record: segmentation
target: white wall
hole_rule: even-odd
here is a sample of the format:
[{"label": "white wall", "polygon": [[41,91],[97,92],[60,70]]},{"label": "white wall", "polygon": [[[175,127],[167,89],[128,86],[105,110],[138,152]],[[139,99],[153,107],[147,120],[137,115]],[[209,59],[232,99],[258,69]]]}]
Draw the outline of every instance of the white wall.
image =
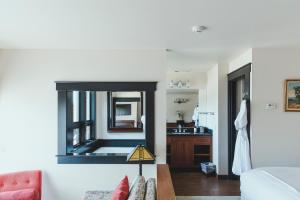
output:
[{"label": "white wall", "polygon": [[167,84],[172,80],[189,80],[190,82],[191,88],[198,89],[204,89],[206,88],[206,84],[207,80],[206,73],[202,72],[180,72],[168,71],[167,74]]},{"label": "white wall", "polygon": [[[197,104],[199,103],[198,98],[199,94],[197,93],[168,93],[167,96],[167,122],[176,122],[177,118],[177,116],[176,112],[178,111],[182,111],[184,115],[184,121],[187,122],[192,122],[192,118],[194,110]],[[189,99],[189,101],[185,103],[177,104],[179,103],[174,103],[174,100],[177,98],[185,98]]]},{"label": "white wall", "polygon": [[241,54],[241,55],[229,62],[229,71],[228,69],[229,73],[230,73],[234,71],[247,64],[252,62],[252,49],[250,49],[245,52]]},{"label": "white wall", "polygon": [[[204,89],[200,89],[199,92],[199,98],[198,96],[199,101],[198,106],[200,107],[198,107],[200,112],[205,112],[209,111],[207,109],[207,90],[206,88]],[[201,116],[200,114],[200,125],[202,126],[206,126],[207,124],[207,116],[202,114]]]},{"label": "white wall", "polygon": [[228,174],[228,102],[228,93],[227,84],[228,64],[223,63],[219,63],[221,64],[218,64],[218,71],[219,69],[218,76],[219,80],[218,85],[219,83],[218,92],[218,119],[219,117],[218,124],[218,136],[219,144],[218,148],[219,158],[219,169],[218,174],[220,175],[224,175]]},{"label": "white wall", "polygon": [[[167,74],[167,87],[171,80],[189,80],[190,82],[191,88],[189,89],[193,89],[198,90],[198,103],[200,112],[206,112],[207,108],[206,107],[206,92],[207,80],[207,76],[206,72],[197,72],[193,71],[189,72],[180,72],[168,71]],[[202,115],[200,117],[200,124],[205,125],[206,125],[206,120],[207,122],[206,116]],[[167,121],[169,121],[169,117],[167,115]],[[183,89],[182,93],[186,93]]]},{"label": "white wall", "polygon": [[219,149],[218,128],[218,92],[219,88],[218,79],[218,65],[216,65],[207,72],[207,111],[212,113],[213,111],[214,115],[207,115],[207,127],[213,130],[213,163],[216,164],[217,168],[217,174],[219,170],[219,154],[218,156]]},{"label": "white wall", "polygon": [[220,175],[226,175],[228,172],[228,148],[227,115],[227,81],[228,65],[220,63],[216,65],[207,72],[207,111],[215,113],[212,115],[207,115],[207,127],[213,130],[213,162],[217,167],[217,173]]},{"label": "white wall", "polygon": [[[298,125],[300,118],[300,114],[296,112],[284,112],[284,80],[291,78],[300,78],[300,47],[271,47],[267,48],[254,48],[251,50],[252,54],[251,59],[245,62],[244,58],[249,57],[249,52],[236,58],[234,62],[231,62],[231,66],[238,68],[252,61],[251,84],[251,151],[253,168],[267,166],[300,166],[300,148],[299,143],[300,137]],[[278,108],[274,110],[266,110],[264,106],[268,103],[272,103],[277,104]],[[234,63],[240,63],[239,65]]]},{"label": "white wall", "polygon": [[[131,180],[138,172],[138,165],[102,165],[98,164],[90,165],[58,165],[56,157],[57,149],[57,95],[54,81],[58,80],[75,81],[159,81],[158,88],[156,92],[156,151],[158,163],[165,162],[166,141],[165,130],[165,97],[165,79],[166,75],[165,52],[156,50],[151,51],[79,51],[73,50],[67,51],[49,50],[6,50],[0,52],[2,75],[0,82],[0,156],[1,160],[0,169],[1,173],[13,171],[32,169],[43,169],[43,200],[81,200],[85,190],[111,190],[117,185],[119,180],[127,174]],[[144,172],[147,177],[152,177],[156,175],[156,165],[145,165]]]},{"label": "white wall", "polygon": [[[300,78],[300,47],[287,47],[283,48],[254,48],[253,51],[252,84],[252,94],[251,127],[252,131],[251,136],[251,144],[253,167],[270,166],[300,166],[300,147],[299,143],[300,139],[300,133],[299,128],[300,116],[300,112],[284,112],[284,80],[290,78]],[[264,108],[267,103],[275,103],[278,105],[278,109],[274,110],[265,110]]]}]

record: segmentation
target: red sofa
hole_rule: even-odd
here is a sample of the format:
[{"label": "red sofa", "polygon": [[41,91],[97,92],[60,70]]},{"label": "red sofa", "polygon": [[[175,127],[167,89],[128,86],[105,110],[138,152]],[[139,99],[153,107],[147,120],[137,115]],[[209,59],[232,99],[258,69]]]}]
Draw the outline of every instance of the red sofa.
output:
[{"label": "red sofa", "polygon": [[[1,200],[1,195],[4,196],[10,196],[11,197],[6,199],[15,198],[12,194],[8,194],[20,191],[22,192],[18,194],[18,198],[19,197],[21,193],[21,196],[26,193],[26,191],[34,190],[34,196],[33,200],[41,200],[41,195],[42,195],[41,191],[42,183],[42,175],[41,171],[36,170],[38,171],[28,171],[12,173],[0,175],[0,198]],[[25,191],[25,193],[23,192],[21,191]]]}]

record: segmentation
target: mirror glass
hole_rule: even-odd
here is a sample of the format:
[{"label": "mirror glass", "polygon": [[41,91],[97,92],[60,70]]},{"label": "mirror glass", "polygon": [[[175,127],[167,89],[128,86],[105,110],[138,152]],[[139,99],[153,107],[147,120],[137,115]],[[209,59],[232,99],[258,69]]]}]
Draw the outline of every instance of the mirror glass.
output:
[{"label": "mirror glass", "polygon": [[108,99],[107,103],[108,117],[108,131],[113,132],[143,132],[144,105],[143,102],[143,92],[107,92]]},{"label": "mirror glass", "polygon": [[145,139],[144,128],[145,127],[144,116],[145,103],[144,98],[144,92],[122,92],[100,91],[72,91],[70,95],[70,99],[72,107],[72,116],[69,116],[70,120],[69,129],[72,130],[73,138],[73,147],[78,147],[98,139]]}]

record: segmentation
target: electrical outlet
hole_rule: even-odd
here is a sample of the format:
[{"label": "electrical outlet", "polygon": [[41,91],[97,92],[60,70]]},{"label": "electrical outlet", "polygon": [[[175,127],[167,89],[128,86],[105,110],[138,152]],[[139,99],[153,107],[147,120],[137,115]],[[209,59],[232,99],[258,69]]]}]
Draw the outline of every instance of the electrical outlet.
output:
[{"label": "electrical outlet", "polygon": [[265,106],[265,110],[276,110],[277,108],[277,104],[275,103],[267,103]]}]

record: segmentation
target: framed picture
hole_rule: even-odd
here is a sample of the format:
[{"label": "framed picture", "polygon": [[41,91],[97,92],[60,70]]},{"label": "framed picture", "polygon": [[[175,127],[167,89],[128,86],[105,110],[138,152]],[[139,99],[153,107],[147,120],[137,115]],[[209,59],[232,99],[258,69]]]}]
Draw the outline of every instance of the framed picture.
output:
[{"label": "framed picture", "polygon": [[285,80],[285,111],[291,111],[300,112],[300,79],[289,79]]}]

